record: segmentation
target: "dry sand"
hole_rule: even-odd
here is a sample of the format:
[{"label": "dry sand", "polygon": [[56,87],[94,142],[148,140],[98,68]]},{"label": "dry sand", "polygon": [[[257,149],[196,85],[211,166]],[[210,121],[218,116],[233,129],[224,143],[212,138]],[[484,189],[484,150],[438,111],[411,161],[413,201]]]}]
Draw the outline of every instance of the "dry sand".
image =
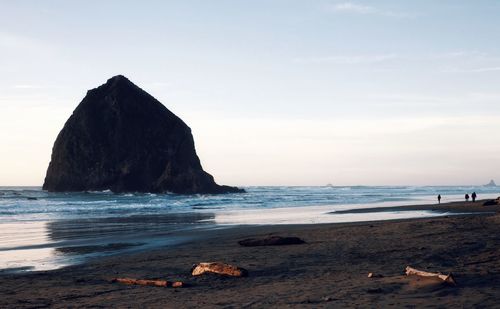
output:
[{"label": "dry sand", "polygon": [[[395,221],[348,224],[334,224],[299,226],[261,226],[239,227],[206,232],[202,239],[176,247],[137,254],[107,258],[100,261],[53,271],[0,275],[0,308],[83,307],[180,308],[209,307],[239,308],[244,307],[260,308],[265,307],[415,307],[498,307],[500,302],[500,206],[483,206],[479,203],[452,203],[439,206],[410,206],[419,209],[432,208],[445,211],[476,212],[472,215]],[[213,276],[191,277],[190,270],[194,263],[220,260],[249,269],[249,278],[230,278]],[[308,243],[300,245],[265,247],[240,247],[237,240],[268,235],[298,236]],[[108,282],[114,277],[156,278],[185,281],[191,286],[179,289],[143,286],[127,286]],[[405,277],[404,272],[406,265],[429,271],[453,272],[458,285],[453,286]],[[369,272],[375,273],[376,278],[367,278]]]}]

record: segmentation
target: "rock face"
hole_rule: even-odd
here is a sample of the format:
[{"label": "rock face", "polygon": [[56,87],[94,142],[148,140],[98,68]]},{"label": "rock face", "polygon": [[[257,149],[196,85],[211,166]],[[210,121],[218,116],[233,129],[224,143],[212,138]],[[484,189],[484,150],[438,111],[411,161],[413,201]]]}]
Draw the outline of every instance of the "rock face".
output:
[{"label": "rock face", "polygon": [[488,187],[495,187],[497,186],[494,180],[490,180],[490,182],[484,186]]},{"label": "rock face", "polygon": [[123,76],[119,75],[112,78],[99,87],[88,91],[85,97],[67,121],[55,142],[43,189],[50,191],[70,191],[109,190],[116,192],[168,192],[188,194],[201,193],[220,193],[243,192],[243,190],[233,187],[217,185],[212,176],[203,170],[195,150],[194,143],[190,128],[180,119],[154,98]]}]

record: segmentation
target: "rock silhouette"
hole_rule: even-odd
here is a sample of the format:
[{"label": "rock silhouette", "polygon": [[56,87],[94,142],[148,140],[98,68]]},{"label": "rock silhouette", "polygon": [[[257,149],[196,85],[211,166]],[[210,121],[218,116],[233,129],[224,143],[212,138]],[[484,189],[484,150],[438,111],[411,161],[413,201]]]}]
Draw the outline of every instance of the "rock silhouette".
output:
[{"label": "rock silhouette", "polygon": [[488,187],[495,187],[497,186],[494,180],[492,178],[489,183],[484,186]]},{"label": "rock silhouette", "polygon": [[51,160],[47,172],[43,189],[56,192],[73,191],[108,190],[115,192],[169,192],[186,194],[205,193],[220,193],[243,192],[240,188],[217,185],[212,176],[203,170],[195,150],[194,141],[189,127],[157,100],[123,76],[119,75],[108,80],[104,85],[88,91],[85,97],[67,121],[54,143]]}]

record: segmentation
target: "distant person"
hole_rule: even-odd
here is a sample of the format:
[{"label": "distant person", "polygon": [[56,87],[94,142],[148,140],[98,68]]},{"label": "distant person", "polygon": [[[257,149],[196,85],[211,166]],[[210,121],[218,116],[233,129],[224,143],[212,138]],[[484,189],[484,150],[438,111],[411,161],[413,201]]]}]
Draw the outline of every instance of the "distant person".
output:
[{"label": "distant person", "polygon": [[437,196],[438,202],[439,205],[441,200],[441,195],[439,195]]},{"label": "distant person", "polygon": [[469,200],[469,196],[466,192],[465,197],[466,202],[470,201]]},{"label": "distant person", "polygon": [[477,197],[477,195],[474,191],[471,196],[472,198],[472,202],[475,202]]}]

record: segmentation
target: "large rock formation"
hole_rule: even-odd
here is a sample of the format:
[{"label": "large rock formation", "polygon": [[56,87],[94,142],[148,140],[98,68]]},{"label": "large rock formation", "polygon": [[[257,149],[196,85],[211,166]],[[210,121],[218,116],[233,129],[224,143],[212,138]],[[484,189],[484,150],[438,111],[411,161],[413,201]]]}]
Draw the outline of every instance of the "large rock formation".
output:
[{"label": "large rock formation", "polygon": [[495,187],[497,186],[494,180],[492,178],[489,183],[484,186],[488,187]]},{"label": "large rock formation", "polygon": [[180,119],[154,98],[121,75],[112,78],[98,88],[90,90],[67,121],[55,142],[43,189],[50,191],[68,191],[111,190],[115,192],[168,192],[189,194],[198,193],[219,193],[242,192],[243,190],[233,187],[216,185],[212,176],[203,170],[195,150],[194,143],[190,128]]}]

